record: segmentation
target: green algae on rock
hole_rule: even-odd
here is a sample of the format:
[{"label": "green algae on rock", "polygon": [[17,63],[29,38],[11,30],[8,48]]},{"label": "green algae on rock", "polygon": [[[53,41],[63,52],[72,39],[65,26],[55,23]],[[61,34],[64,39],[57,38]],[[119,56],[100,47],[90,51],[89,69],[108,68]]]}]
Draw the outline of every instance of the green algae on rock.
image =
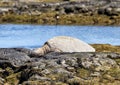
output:
[{"label": "green algae on rock", "polygon": [[[0,76],[0,84],[13,85],[19,85],[17,84],[26,85],[26,84],[33,85],[37,84],[40,85],[75,85],[73,84],[82,85],[97,85],[101,84],[106,85],[106,84],[113,85],[118,85],[116,84],[120,83],[120,68],[119,61],[115,61],[120,58],[120,54],[107,52],[108,53],[102,52],[95,52],[89,53],[91,52],[79,53],[58,53],[54,52],[50,53],[47,54],[42,57],[37,56],[35,57],[30,57],[26,51],[23,51],[23,48],[21,51],[16,49],[16,51],[19,52],[23,52],[27,55],[28,55],[31,61],[26,61],[25,63],[21,64],[16,67],[12,64],[10,64],[14,66],[10,66],[7,63],[5,67],[3,64],[0,65],[0,73],[2,73]],[[1,59],[4,60],[4,57],[3,59],[0,55],[0,62],[1,64]],[[10,58],[13,58],[11,57],[5,57],[5,59]],[[9,51],[14,49],[10,48]],[[15,61],[11,62],[9,63],[14,63]],[[6,61],[2,61],[2,64],[4,62]],[[21,60],[21,62],[23,61],[25,60]],[[6,74],[7,72],[7,75],[3,75]],[[16,54],[14,57],[16,56],[17,58]]]},{"label": "green algae on rock", "polygon": [[[41,24],[58,25],[120,25],[120,10],[119,6],[120,1],[113,1],[105,0],[103,1],[99,0],[66,0],[55,0],[57,1],[50,0],[34,1],[32,0],[32,2],[21,2],[24,0],[17,2],[13,1],[14,5],[8,5],[7,7],[0,4],[1,6],[0,17],[0,23],[20,23],[24,24],[28,23],[35,24]],[[5,2],[8,3],[10,2]]]},{"label": "green algae on rock", "polygon": [[10,23],[25,24],[40,24],[55,25],[120,25],[120,16],[114,16],[117,18],[111,18],[111,16],[101,15],[95,14],[91,16],[90,15],[78,14],[67,14],[59,15],[59,19],[56,20],[55,15],[58,13],[42,13],[42,14],[37,16],[35,15],[21,15],[11,14],[5,15],[1,15],[0,22],[1,23]]}]

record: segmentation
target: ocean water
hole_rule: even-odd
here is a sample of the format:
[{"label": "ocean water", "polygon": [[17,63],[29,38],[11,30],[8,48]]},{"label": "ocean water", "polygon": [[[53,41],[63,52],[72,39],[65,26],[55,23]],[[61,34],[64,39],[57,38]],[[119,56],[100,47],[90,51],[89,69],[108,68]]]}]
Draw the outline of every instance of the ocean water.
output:
[{"label": "ocean water", "polygon": [[25,25],[7,24],[1,24],[0,27],[0,48],[8,48],[17,47],[32,48],[36,48],[42,46],[45,42],[51,38],[55,37],[56,36],[69,36],[77,38],[90,44],[96,44],[100,43],[101,44],[105,44],[120,45],[120,27],[104,26],[54,26],[44,25],[46,26],[38,25]]}]

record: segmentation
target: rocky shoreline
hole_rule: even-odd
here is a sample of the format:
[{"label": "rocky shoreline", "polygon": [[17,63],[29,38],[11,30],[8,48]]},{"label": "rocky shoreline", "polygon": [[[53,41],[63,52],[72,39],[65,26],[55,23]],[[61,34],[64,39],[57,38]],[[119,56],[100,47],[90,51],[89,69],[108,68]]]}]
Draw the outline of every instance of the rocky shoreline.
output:
[{"label": "rocky shoreline", "polygon": [[118,0],[113,1],[113,0],[82,0],[78,1],[71,1],[53,2],[32,2],[27,3],[23,2],[12,5],[8,7],[6,7],[2,6],[0,9],[0,15],[1,13],[0,23],[24,23],[41,24],[59,25],[120,25],[120,1]]},{"label": "rocky shoreline", "polygon": [[101,85],[99,84],[106,85],[118,85],[120,82],[120,54],[116,53],[108,52],[92,52],[70,53],[63,53],[51,52],[43,56],[39,56],[31,50],[23,48],[3,48],[1,49],[0,50],[0,85]]},{"label": "rocky shoreline", "polygon": [[19,48],[0,48],[0,85],[102,85],[118,85],[120,82],[120,46],[114,46],[107,44],[94,44],[90,45],[76,38],[71,37],[67,36],[58,36],[52,38],[45,42],[45,43],[42,47],[33,49]]}]

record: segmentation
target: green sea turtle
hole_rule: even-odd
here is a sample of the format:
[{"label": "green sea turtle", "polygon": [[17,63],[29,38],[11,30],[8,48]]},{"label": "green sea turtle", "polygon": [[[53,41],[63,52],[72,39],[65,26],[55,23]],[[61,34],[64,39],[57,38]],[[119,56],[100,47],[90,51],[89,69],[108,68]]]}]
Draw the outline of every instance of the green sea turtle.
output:
[{"label": "green sea turtle", "polygon": [[69,53],[76,52],[95,52],[95,49],[86,43],[76,38],[65,36],[59,36],[55,37],[51,39],[46,42],[45,43],[41,48],[38,48],[34,50],[34,52],[40,55],[43,55],[50,52],[71,52]]}]

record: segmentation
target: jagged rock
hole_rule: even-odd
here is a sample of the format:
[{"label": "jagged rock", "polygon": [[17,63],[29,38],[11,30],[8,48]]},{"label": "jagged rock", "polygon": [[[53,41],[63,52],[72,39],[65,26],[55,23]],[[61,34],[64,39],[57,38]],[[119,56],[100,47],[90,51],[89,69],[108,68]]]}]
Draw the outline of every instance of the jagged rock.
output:
[{"label": "jagged rock", "polygon": [[17,50],[10,48],[1,48],[0,51],[0,63],[1,67],[6,67],[7,66],[14,67],[18,67],[25,64],[25,63],[30,61],[30,58],[26,53],[17,51]]},{"label": "jagged rock", "polygon": [[54,70],[53,69],[53,73],[58,74],[72,74],[70,72],[62,68],[58,68]]},{"label": "jagged rock", "polygon": [[59,37],[55,37],[47,41],[42,48],[35,49],[34,52],[40,54],[38,55],[43,55],[50,52],[95,52],[95,49],[86,43],[76,38],[69,37],[65,36],[57,36]]},{"label": "jagged rock", "polygon": [[[79,66],[84,68],[93,70],[98,71],[105,71],[110,69],[114,67],[117,67],[118,66],[116,62],[112,59],[108,58],[108,56],[119,56],[115,53],[73,53],[69,54],[65,53],[64,55],[64,53],[60,55],[59,53],[57,54],[49,53],[49,55],[48,53],[45,57],[49,58],[48,57],[50,58],[48,59],[52,59],[56,58],[54,59],[58,58],[58,59],[57,63],[65,67],[70,67],[68,66],[76,67],[78,68]],[[52,58],[51,56],[53,54]]]},{"label": "jagged rock", "polygon": [[106,57],[107,58],[100,56],[102,57],[97,57],[97,54],[95,58],[95,55],[94,57],[90,56],[92,57],[83,58],[85,57],[81,58],[78,58],[81,60],[79,60],[81,65],[84,67],[84,68],[93,70],[98,71],[105,71],[110,69],[118,65],[117,64],[114,60],[113,60]]},{"label": "jagged rock", "polygon": [[43,74],[47,74],[46,75],[51,73],[51,71],[47,69],[44,70],[40,72]]},{"label": "jagged rock", "polygon": [[36,54],[36,53],[29,49],[23,48],[13,48],[13,50],[24,53],[29,56],[31,57],[40,56]]},{"label": "jagged rock", "polygon": [[74,7],[72,6],[66,6],[68,7],[64,7],[65,13],[67,14],[74,13]]},{"label": "jagged rock", "polygon": [[[0,54],[5,56],[0,56],[0,60],[5,63],[4,61],[6,60],[10,64],[6,64],[6,66],[1,63],[0,70],[0,77],[2,80],[0,79],[0,84],[5,83],[5,84],[8,83],[15,84],[15,83],[24,85],[29,84],[29,85],[40,84],[50,85],[59,84],[58,82],[60,82],[67,85],[68,84],[87,84],[91,82],[94,84],[94,83],[96,80],[93,78],[99,79],[101,78],[102,80],[107,79],[108,81],[112,81],[112,82],[120,79],[119,77],[120,73],[119,66],[118,66],[120,54],[115,53],[87,52],[69,53],[65,52],[59,53],[61,52],[52,52],[48,53],[42,57],[36,57],[32,56],[32,57],[29,56],[33,54],[28,50],[22,49],[13,49],[8,48],[10,49],[0,49]],[[20,68],[13,68],[11,67],[16,67],[16,66]],[[16,61],[14,60],[15,58],[16,60]],[[4,78],[5,81],[3,81]],[[14,79],[13,80],[13,81],[10,80]],[[98,82],[100,83],[101,82],[97,81]],[[118,58],[118,62],[117,60]],[[28,61],[29,59],[29,63]]]},{"label": "jagged rock", "polygon": [[97,14],[105,14],[105,9],[103,8],[99,8],[97,12],[99,13]]},{"label": "jagged rock", "polygon": [[30,65],[35,69],[45,69],[46,66],[47,65],[41,61],[44,61],[44,60],[36,62],[34,62]]},{"label": "jagged rock", "polygon": [[116,54],[118,53],[114,54],[110,53],[106,56],[109,58],[115,59],[119,59],[120,58],[120,54]]}]

